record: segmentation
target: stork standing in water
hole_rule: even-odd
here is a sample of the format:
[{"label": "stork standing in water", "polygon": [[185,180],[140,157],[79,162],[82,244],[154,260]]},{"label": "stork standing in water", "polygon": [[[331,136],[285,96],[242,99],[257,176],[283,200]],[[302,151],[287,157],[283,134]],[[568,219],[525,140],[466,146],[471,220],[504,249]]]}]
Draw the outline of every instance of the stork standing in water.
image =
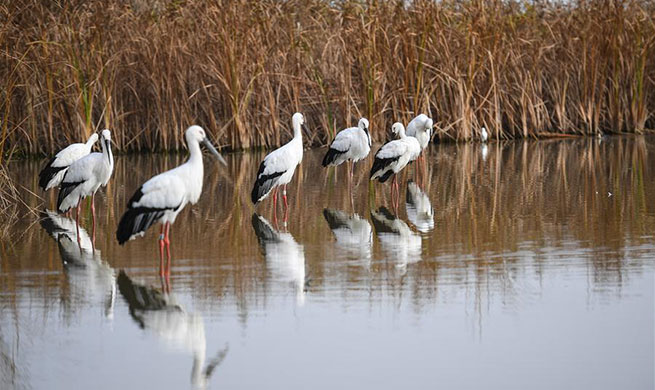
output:
[{"label": "stork standing in water", "polygon": [[419,155],[421,151],[420,144],[416,138],[406,136],[404,127],[401,123],[397,122],[392,125],[392,132],[398,135],[399,139],[391,141],[385,144],[377,151],[373,165],[370,172],[370,180],[378,179],[382,183],[389,179],[393,174],[394,176],[391,190],[392,204],[393,202],[394,187],[399,199],[399,191],[396,174],[402,170],[410,161],[414,161]]},{"label": "stork standing in water", "polygon": [[282,195],[285,208],[285,223],[288,216],[288,206],[286,188],[287,184],[292,180],[296,167],[301,163],[303,156],[303,151],[302,136],[301,132],[305,122],[304,117],[301,113],[295,113],[292,118],[292,123],[294,135],[293,139],[286,144],[268,154],[260,164],[256,179],[251,194],[251,199],[254,205],[260,202],[273,192],[274,214],[276,220],[277,198],[277,188],[283,185]]},{"label": "stork standing in water", "polygon": [[[408,124],[406,132],[407,136],[415,137],[418,141],[421,148],[421,152],[423,152],[429,144],[431,137],[431,133],[433,125],[433,120],[424,114],[419,114]],[[417,169],[417,173],[419,169],[418,165],[422,162],[425,168],[425,161],[426,157],[421,153],[418,158]]]},{"label": "stork standing in water", "polygon": [[120,245],[138,236],[142,236],[149,227],[156,223],[162,224],[159,239],[160,261],[160,275],[164,276],[163,258],[164,254],[164,244],[166,247],[167,257],[166,276],[170,271],[170,260],[171,260],[169,235],[170,227],[179,213],[188,203],[193,204],[197,203],[202,191],[203,181],[203,164],[200,143],[204,144],[209,150],[222,164],[227,165],[223,158],[212,145],[206,135],[205,131],[199,126],[190,126],[185,133],[185,138],[190,154],[189,159],[183,164],[175,168],[152,177],[141,186],[128,201],[127,210],[123,215],[119,223],[116,233],[116,237]]},{"label": "stork standing in water", "polygon": [[90,153],[92,147],[98,139],[98,133],[93,133],[89,138],[86,143],[75,143],[68,146],[57,153],[44,167],[39,174],[39,186],[45,191],[60,185],[68,168],[76,161]]},{"label": "stork standing in water", "polygon": [[101,140],[102,153],[97,152],[89,154],[72,163],[68,168],[61,182],[58,196],[57,207],[60,213],[67,213],[72,207],[76,207],[76,220],[78,243],[80,239],[79,230],[79,217],[81,201],[91,194],[91,205],[93,220],[93,243],[95,240],[95,212],[94,199],[96,191],[102,186],[106,186],[112,174],[114,166],[114,161],[111,149],[111,135],[110,130],[106,129],[102,131]]},{"label": "stork standing in water", "polygon": [[350,181],[352,185],[354,170],[354,166],[356,162],[367,157],[370,151],[371,141],[369,130],[369,121],[365,118],[361,118],[358,123],[358,127],[353,127],[342,130],[336,135],[323,159],[322,164],[324,167],[331,166],[337,166],[347,161],[351,163],[349,171]]}]

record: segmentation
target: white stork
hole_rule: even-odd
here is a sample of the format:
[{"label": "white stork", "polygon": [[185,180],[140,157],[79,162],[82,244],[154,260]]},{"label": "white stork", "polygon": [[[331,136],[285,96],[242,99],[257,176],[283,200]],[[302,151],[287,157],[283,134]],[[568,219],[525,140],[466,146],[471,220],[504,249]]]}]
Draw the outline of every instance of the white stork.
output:
[{"label": "white stork", "polygon": [[39,173],[39,186],[45,191],[60,185],[67,170],[71,164],[90,153],[93,146],[98,139],[98,133],[93,133],[89,138],[86,143],[75,143],[68,146],[60,151],[50,160]]},{"label": "white stork", "polygon": [[95,238],[95,212],[94,199],[96,191],[102,186],[106,186],[112,174],[114,166],[114,161],[111,149],[111,132],[106,128],[102,133],[101,145],[102,153],[95,152],[87,155],[72,163],[67,170],[60,185],[57,204],[59,212],[64,213],[68,211],[73,207],[77,208],[76,221],[79,242],[79,213],[82,200],[91,194],[91,204],[93,219],[93,238]]},{"label": "white stork", "polygon": [[407,126],[406,133],[407,136],[415,137],[419,142],[422,151],[427,147],[430,141],[431,137],[431,133],[433,125],[433,120],[424,114],[420,114],[410,121]]},{"label": "white stork", "polygon": [[480,134],[480,138],[482,143],[483,143],[487,142],[488,138],[488,133],[485,127],[483,126],[481,129]]},{"label": "white stork", "polygon": [[255,205],[264,199],[273,191],[273,201],[275,209],[277,204],[277,187],[283,186],[283,197],[285,208],[285,215],[288,210],[288,206],[286,192],[286,185],[292,180],[296,167],[301,163],[303,156],[303,151],[302,136],[301,132],[305,122],[304,117],[301,113],[295,113],[292,118],[292,123],[294,135],[293,139],[286,144],[268,154],[260,164],[256,179],[251,194],[251,200]]},{"label": "white stork", "polygon": [[324,167],[331,166],[337,166],[347,161],[352,161],[350,169],[350,178],[352,183],[354,167],[356,162],[367,157],[370,151],[371,141],[369,130],[369,121],[365,118],[361,118],[358,123],[358,127],[353,127],[342,130],[336,135],[323,159],[322,164]]},{"label": "white stork", "polygon": [[[424,114],[420,114],[414,118],[407,126],[406,132],[407,136],[415,137],[418,140],[421,147],[421,153],[430,143],[433,124],[433,120]],[[418,156],[417,168],[417,176],[421,171],[419,168],[418,164],[423,163],[424,167],[426,159],[422,154]],[[420,179],[419,175],[416,179]]]},{"label": "white stork", "polygon": [[180,211],[189,203],[196,204],[202,192],[203,180],[203,165],[200,145],[201,141],[222,164],[227,165],[223,158],[212,145],[206,135],[205,131],[199,126],[190,126],[185,133],[185,138],[190,154],[189,159],[183,164],[175,168],[157,175],[145,182],[133,195],[128,202],[127,210],[123,215],[118,225],[116,237],[120,246],[128,241],[144,234],[147,229],[157,222],[162,225],[159,239],[160,259],[160,273],[164,275],[163,260],[163,249],[166,244],[168,261],[167,272],[170,273],[170,247],[169,234],[170,226],[175,220]]},{"label": "white stork", "polygon": [[414,161],[419,155],[421,151],[420,144],[416,138],[406,136],[404,127],[401,123],[397,122],[392,125],[392,132],[399,135],[400,139],[391,141],[383,145],[376,154],[374,162],[370,172],[370,180],[378,179],[380,182],[384,182],[394,175],[392,187],[392,201],[393,199],[393,189],[396,188],[396,192],[399,194],[396,174],[402,170],[410,161]]}]

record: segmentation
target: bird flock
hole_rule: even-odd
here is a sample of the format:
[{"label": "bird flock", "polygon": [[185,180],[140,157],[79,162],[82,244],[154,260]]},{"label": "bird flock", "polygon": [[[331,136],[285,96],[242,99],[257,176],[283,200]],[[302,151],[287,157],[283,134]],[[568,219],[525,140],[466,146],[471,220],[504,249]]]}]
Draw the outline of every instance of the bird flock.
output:
[{"label": "bird flock", "polygon": [[[170,272],[170,228],[186,205],[197,203],[202,193],[203,179],[202,144],[226,167],[226,162],[210,141],[202,127],[193,125],[186,130],[185,139],[189,152],[188,160],[179,166],[152,177],[134,191],[117,226],[116,239],[120,245],[144,234],[153,225],[160,224],[159,247],[160,271],[161,275]],[[93,219],[93,246],[95,242],[95,194],[100,187],[108,184],[114,169],[114,161],[111,145],[111,132],[106,128],[99,134],[92,134],[85,143],[75,143],[63,149],[50,159],[39,174],[39,186],[45,191],[58,187],[57,210],[61,213],[69,213],[75,207],[77,239],[80,245],[79,217],[82,200],[90,196]],[[428,145],[432,136],[433,120],[424,114],[419,114],[406,127],[400,122],[393,123],[391,129],[396,138],[382,145],[375,153],[369,176],[370,180],[384,183],[392,177],[391,194],[392,203],[397,206],[399,198],[398,174],[410,163],[421,159],[422,152]],[[260,164],[251,193],[251,200],[255,206],[273,194],[274,216],[276,222],[278,191],[281,186],[284,209],[284,223],[288,217],[287,187],[303,157],[302,131],[306,131],[304,114],[296,113],[292,117],[293,138],[289,142],[267,154]],[[337,133],[322,160],[323,167],[335,167],[347,162],[350,187],[352,184],[355,164],[367,158],[370,153],[372,144],[368,120],[361,117],[357,126],[344,129]],[[486,142],[489,135],[483,126],[480,133],[481,142]],[[91,152],[93,145],[100,139],[101,152]],[[164,268],[164,253],[168,262]],[[325,219],[334,220],[335,216],[331,215]]]}]

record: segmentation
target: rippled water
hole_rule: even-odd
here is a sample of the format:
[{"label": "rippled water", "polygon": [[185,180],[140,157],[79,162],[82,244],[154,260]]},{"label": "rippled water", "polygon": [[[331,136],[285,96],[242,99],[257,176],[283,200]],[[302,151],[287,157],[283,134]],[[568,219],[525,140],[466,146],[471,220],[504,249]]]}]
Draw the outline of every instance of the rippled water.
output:
[{"label": "rippled water", "polygon": [[[99,213],[95,252],[92,247],[90,209],[85,206],[79,247],[75,239],[74,221],[52,213],[26,218],[10,229],[11,241],[2,242],[0,272],[0,388],[281,388],[492,388],[649,389],[654,387],[655,174],[653,167],[654,138],[576,140],[432,146],[425,173],[411,168],[401,184],[401,198],[396,208],[389,196],[389,185],[367,186],[368,161],[357,168],[352,192],[344,168],[336,172],[320,167],[323,150],[306,151],[304,162],[289,189],[290,211],[286,227],[279,210],[276,224],[269,200],[255,210],[247,199],[261,154],[227,154],[228,169],[206,159],[205,190],[198,205],[183,211],[172,229],[172,269],[169,282],[160,279],[156,228],[121,248],[114,240],[114,229],[128,199],[143,180],[182,161],[184,156],[118,156],[112,184],[97,198]],[[25,202],[42,210],[54,207],[54,194],[38,200],[37,175],[41,162],[16,162],[9,167],[22,186]]]}]

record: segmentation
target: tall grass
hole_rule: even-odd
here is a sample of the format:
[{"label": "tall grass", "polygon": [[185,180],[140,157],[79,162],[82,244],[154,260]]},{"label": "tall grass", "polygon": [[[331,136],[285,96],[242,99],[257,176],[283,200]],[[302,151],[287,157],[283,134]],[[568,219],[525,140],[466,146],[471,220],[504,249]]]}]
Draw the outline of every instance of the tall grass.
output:
[{"label": "tall grass", "polygon": [[219,144],[236,149],[278,145],[290,138],[289,117],[296,109],[305,112],[315,145],[329,142],[336,129],[355,123],[359,116],[369,117],[374,139],[383,139],[392,120],[409,120],[415,112],[426,112],[436,119],[438,138],[464,140],[476,136],[478,128],[484,124],[496,138],[534,137],[561,134],[593,134],[601,132],[639,132],[655,127],[655,3],[646,0],[545,2],[539,1],[337,1],[317,0],[263,1],[81,0],[65,1],[15,0],[0,5],[0,74],[5,86],[0,91],[0,148],[5,152],[50,153],[68,143],[83,139],[96,128],[111,127],[118,146],[124,150],[159,150],[180,148],[182,130],[192,123],[202,124]]}]

